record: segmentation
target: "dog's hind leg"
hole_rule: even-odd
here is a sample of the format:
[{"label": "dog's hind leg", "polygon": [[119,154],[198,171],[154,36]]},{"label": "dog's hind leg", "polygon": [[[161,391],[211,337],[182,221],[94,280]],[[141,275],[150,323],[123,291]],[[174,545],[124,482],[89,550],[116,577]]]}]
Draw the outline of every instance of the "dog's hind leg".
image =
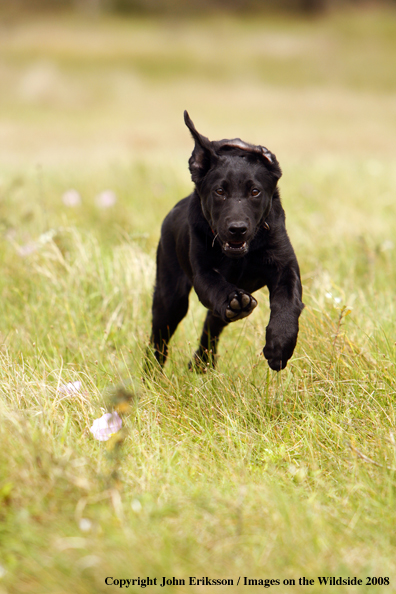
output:
[{"label": "dog's hind leg", "polygon": [[214,315],[211,311],[208,311],[204,324],[198,348],[189,364],[189,368],[199,371],[205,372],[209,366],[215,367],[216,361],[217,347],[220,335],[223,329],[227,324],[218,317]]},{"label": "dog's hind leg", "polygon": [[189,302],[189,295],[191,288],[191,284],[183,272],[178,278],[173,278],[174,283],[168,281],[165,290],[162,283],[157,283],[154,293],[152,311],[153,315],[152,324],[151,343],[154,348],[154,355],[159,364],[163,366],[166,360],[168,352],[168,344],[178,325],[187,313]]}]

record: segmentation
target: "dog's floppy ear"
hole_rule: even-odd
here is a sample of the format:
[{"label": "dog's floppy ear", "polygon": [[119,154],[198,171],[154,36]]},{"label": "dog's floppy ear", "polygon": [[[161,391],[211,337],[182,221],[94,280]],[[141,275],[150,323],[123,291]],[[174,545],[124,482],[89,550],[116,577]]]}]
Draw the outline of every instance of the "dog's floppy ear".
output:
[{"label": "dog's floppy ear", "polygon": [[255,145],[249,144],[245,142],[238,138],[231,140],[223,140],[218,143],[220,149],[235,148],[239,149],[255,154],[259,155],[268,165],[269,169],[276,179],[280,178],[282,174],[280,167],[275,155],[266,148],[260,145]]},{"label": "dog's floppy ear", "polygon": [[189,161],[189,167],[192,179],[194,183],[200,182],[204,176],[210,168],[212,160],[215,155],[212,145],[209,139],[198,133],[186,109],[184,112],[184,120],[186,125],[189,129],[195,142],[195,146]]}]

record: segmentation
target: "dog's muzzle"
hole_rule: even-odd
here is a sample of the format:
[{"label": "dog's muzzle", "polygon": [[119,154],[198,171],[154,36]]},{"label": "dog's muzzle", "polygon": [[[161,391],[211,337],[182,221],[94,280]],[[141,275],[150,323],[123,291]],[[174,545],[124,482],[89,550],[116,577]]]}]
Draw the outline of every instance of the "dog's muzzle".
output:
[{"label": "dog's muzzle", "polygon": [[239,257],[243,256],[247,254],[249,249],[249,245],[247,241],[239,242],[234,242],[228,241],[222,243],[222,247],[223,251],[227,256],[232,257]]},{"label": "dog's muzzle", "polygon": [[223,251],[227,256],[236,257],[244,256],[248,251],[249,247],[247,238],[249,234],[248,231],[248,225],[243,221],[236,220],[229,223],[226,235],[227,240],[223,242]]}]

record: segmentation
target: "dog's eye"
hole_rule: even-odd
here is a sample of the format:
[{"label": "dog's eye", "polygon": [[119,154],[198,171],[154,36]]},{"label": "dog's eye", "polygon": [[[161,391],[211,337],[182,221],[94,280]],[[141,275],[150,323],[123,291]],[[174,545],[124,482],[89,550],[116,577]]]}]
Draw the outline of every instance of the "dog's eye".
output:
[{"label": "dog's eye", "polygon": [[223,188],[220,187],[215,190],[215,193],[220,196],[224,196],[225,194],[225,192]]},{"label": "dog's eye", "polygon": [[260,190],[256,188],[253,188],[251,191],[251,196],[255,197],[259,196],[260,192]]}]

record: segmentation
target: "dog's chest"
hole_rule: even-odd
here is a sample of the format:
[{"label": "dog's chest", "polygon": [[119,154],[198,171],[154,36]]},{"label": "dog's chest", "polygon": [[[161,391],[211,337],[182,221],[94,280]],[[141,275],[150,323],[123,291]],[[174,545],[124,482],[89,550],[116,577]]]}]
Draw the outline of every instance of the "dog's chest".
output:
[{"label": "dog's chest", "polygon": [[218,271],[228,282],[236,285],[250,292],[257,290],[266,284],[265,266],[260,258],[254,258],[247,256],[247,257],[233,260],[228,258],[224,260]]}]

